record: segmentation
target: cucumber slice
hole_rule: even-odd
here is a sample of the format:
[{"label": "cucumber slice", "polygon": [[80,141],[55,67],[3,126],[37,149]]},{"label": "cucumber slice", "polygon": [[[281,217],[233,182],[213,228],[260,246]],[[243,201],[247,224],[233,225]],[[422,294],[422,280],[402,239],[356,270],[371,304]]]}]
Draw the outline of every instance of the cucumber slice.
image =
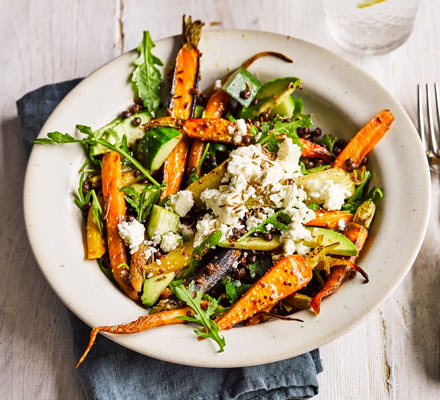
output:
[{"label": "cucumber slice", "polygon": [[183,134],[174,128],[164,127],[158,127],[150,130],[143,136],[138,145],[136,155],[137,159],[149,170],[154,171],[160,168],[168,156],[181,139]]},{"label": "cucumber slice", "polygon": [[[144,132],[142,125],[149,121],[151,117],[150,113],[146,112],[142,112],[133,115],[125,119],[119,117],[110,123],[96,131],[95,134],[98,137],[106,140],[113,144],[121,141],[124,135],[126,136],[128,145],[130,146],[134,144],[136,140],[140,139],[144,136]],[[90,154],[93,156],[105,153],[110,151],[104,146],[98,144],[91,147]],[[133,125],[133,120],[136,118],[140,118],[141,122],[138,126]]]},{"label": "cucumber slice", "polygon": [[339,243],[339,245],[330,251],[329,254],[345,256],[357,256],[359,253],[354,243],[350,241],[347,237],[342,234],[338,232],[323,228],[306,227],[312,235],[312,239],[308,241],[304,241],[304,245],[314,248],[320,246],[318,245],[324,246],[336,243]]},{"label": "cucumber slice", "polygon": [[233,248],[247,250],[270,251],[280,247],[282,244],[279,239],[279,235],[273,235],[273,239],[270,241],[266,241],[262,236],[258,236],[254,237],[250,236],[241,242],[227,240],[220,243],[219,244],[220,247]]},{"label": "cucumber slice", "polygon": [[144,305],[149,307],[155,304],[163,290],[165,289],[174,278],[177,273],[174,272],[164,274],[145,279],[143,286],[143,292],[141,296],[141,300]]},{"label": "cucumber slice", "polygon": [[202,106],[198,104],[195,107],[193,118],[203,118],[203,115],[205,111],[205,108]]},{"label": "cucumber slice", "polygon": [[273,116],[277,114],[282,115],[280,116],[290,117],[292,116],[295,110],[295,102],[292,96],[293,95],[289,95],[279,104],[273,108],[272,109],[270,115]]},{"label": "cucumber slice", "polygon": [[162,207],[157,205],[153,205],[151,211],[147,229],[147,233],[150,239],[154,237],[160,236],[169,232],[176,232],[179,227],[180,219],[178,215],[173,212],[166,209]]},{"label": "cucumber slice", "polygon": [[[241,67],[230,76],[223,86],[223,90],[224,90],[234,99],[240,104],[244,107],[248,107],[254,99],[261,87],[261,84],[259,80],[245,69]],[[250,91],[249,97],[243,99],[240,95],[245,89]]]}]

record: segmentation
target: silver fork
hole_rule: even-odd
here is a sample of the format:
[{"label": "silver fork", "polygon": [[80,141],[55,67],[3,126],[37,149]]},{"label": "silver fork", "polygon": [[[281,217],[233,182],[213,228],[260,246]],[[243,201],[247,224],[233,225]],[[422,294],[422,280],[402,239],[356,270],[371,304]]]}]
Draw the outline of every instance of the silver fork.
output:
[{"label": "silver fork", "polygon": [[425,84],[425,91],[428,122],[428,136],[425,131],[424,110],[423,103],[422,86],[418,84],[418,110],[419,134],[426,153],[426,155],[430,164],[435,164],[440,163],[440,154],[439,150],[440,144],[440,95],[438,82],[434,84],[435,99],[437,115],[437,121],[439,130],[435,131],[432,107],[431,92],[428,84]]}]

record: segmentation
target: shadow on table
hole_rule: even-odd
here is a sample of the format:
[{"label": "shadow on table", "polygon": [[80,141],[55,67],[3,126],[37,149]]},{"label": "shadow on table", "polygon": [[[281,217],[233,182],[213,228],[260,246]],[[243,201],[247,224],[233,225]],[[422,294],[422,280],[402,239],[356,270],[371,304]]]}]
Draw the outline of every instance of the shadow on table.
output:
[{"label": "shadow on table", "polygon": [[414,344],[413,348],[417,361],[421,363],[428,377],[433,380],[440,381],[440,258],[440,218],[439,168],[431,172],[433,192],[432,196],[433,202],[428,230],[424,243],[417,259],[411,271],[412,289],[411,311],[412,317],[412,340]]},{"label": "shadow on table", "polygon": [[[6,355],[7,374],[11,374],[21,366],[27,370],[24,383],[33,384],[32,393],[37,397],[49,395],[47,387],[56,387],[56,398],[81,398],[80,382],[75,372],[69,319],[67,311],[49,287],[38,268],[30,247],[25,230],[22,202],[26,157],[19,133],[19,125],[17,119],[10,119],[1,122],[0,157],[2,163],[0,199],[1,208],[0,243],[3,261],[2,266],[2,278],[0,282],[1,298],[0,321],[1,343]],[[17,386],[15,390],[23,390]],[[24,370],[20,373],[25,376]],[[48,381],[52,381],[50,386]]]}]

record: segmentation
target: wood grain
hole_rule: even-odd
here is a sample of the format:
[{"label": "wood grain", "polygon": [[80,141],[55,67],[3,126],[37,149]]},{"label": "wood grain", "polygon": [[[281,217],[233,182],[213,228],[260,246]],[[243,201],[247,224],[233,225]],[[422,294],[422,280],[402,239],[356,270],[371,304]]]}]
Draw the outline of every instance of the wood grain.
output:
[{"label": "wood grain", "polygon": [[[74,1],[60,0],[55,3],[50,1],[2,0],[0,4],[0,38],[3,48],[0,57],[0,85],[2,92],[0,99],[0,178],[4,188],[0,192],[0,248],[3,258],[0,290],[0,399],[83,399],[73,364],[70,323],[64,307],[45,282],[35,263],[25,235],[20,201],[25,162],[19,139],[14,101],[26,92],[41,85],[85,75],[113,57],[136,46],[144,29],[149,29],[154,39],[180,33],[182,13],[190,14],[205,21],[208,29],[229,28],[259,29],[292,35],[316,43],[344,56],[367,71],[396,96],[416,122],[416,84],[439,80],[440,42],[440,9],[432,6],[432,0],[422,0],[413,34],[405,45],[391,53],[374,57],[361,57],[345,53],[332,42],[326,31],[323,11],[318,1],[300,0],[116,0]],[[433,171],[433,203],[430,227],[420,255],[407,278],[381,308],[355,329],[321,349],[325,370],[319,375],[320,393],[316,399],[440,399],[440,304],[437,286],[440,276],[440,235],[438,171]]]}]

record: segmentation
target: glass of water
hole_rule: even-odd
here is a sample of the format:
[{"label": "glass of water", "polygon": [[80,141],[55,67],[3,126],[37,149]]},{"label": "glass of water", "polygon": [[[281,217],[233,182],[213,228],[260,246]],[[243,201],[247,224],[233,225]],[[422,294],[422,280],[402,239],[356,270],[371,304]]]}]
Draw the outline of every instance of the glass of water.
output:
[{"label": "glass of water", "polygon": [[395,49],[406,41],[412,30],[420,0],[323,0],[326,17],[327,28],[336,43],[343,49],[354,53],[371,55],[385,53]]}]

